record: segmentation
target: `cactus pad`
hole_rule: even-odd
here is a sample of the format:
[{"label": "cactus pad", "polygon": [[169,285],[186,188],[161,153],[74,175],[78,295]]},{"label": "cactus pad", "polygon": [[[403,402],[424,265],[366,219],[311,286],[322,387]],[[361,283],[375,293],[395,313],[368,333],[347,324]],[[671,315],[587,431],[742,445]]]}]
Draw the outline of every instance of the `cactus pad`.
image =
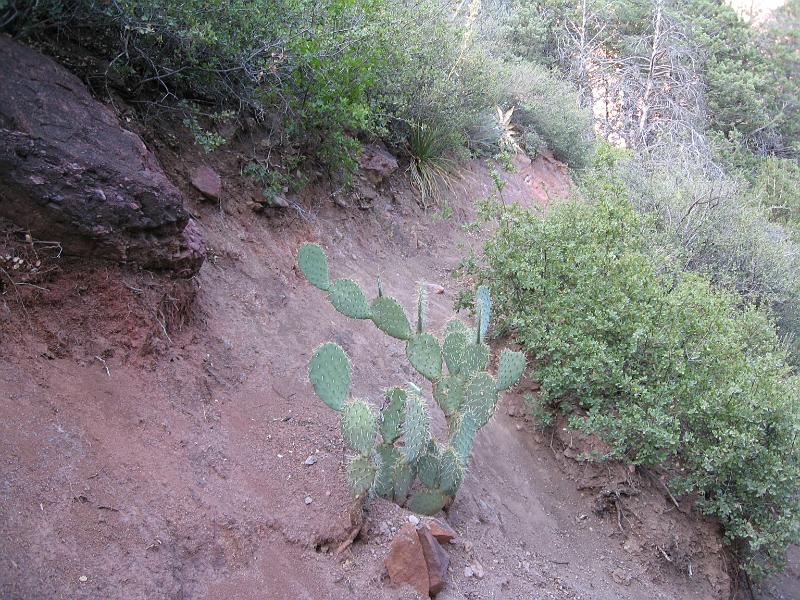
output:
[{"label": "cactus pad", "polygon": [[301,271],[309,282],[316,287],[323,290],[329,290],[327,257],[322,249],[318,244],[307,242],[300,246],[298,253],[298,264]]},{"label": "cactus pad", "polygon": [[398,339],[407,340],[412,336],[411,328],[404,310],[397,301],[387,296],[382,296],[377,298],[372,302],[371,309],[371,319],[380,330],[389,335]]},{"label": "cactus pad", "polygon": [[439,462],[438,453],[434,447],[433,452],[431,449],[418,460],[417,465],[417,474],[421,482],[428,487],[434,487],[438,484],[440,463]]},{"label": "cactus pad", "polygon": [[392,499],[394,495],[395,473],[395,466],[400,462],[400,455],[397,449],[387,444],[383,444],[377,448],[376,452],[380,458],[380,468],[375,479],[374,488],[374,493],[385,498]]},{"label": "cactus pad", "polygon": [[346,444],[352,449],[365,456],[371,452],[376,432],[376,419],[371,407],[363,400],[355,399],[345,405],[341,423],[342,435]]},{"label": "cactus pad", "polygon": [[448,370],[451,375],[458,375],[461,371],[464,365],[465,352],[467,345],[466,329],[462,331],[452,331],[445,336],[443,347],[443,356],[447,366]]},{"label": "cactus pad", "polygon": [[419,333],[411,337],[406,346],[406,354],[413,367],[428,380],[433,381],[438,380],[442,374],[442,351],[439,342],[436,337],[429,333]]},{"label": "cactus pad", "polygon": [[467,329],[466,325],[461,320],[457,318],[453,318],[448,321],[446,325],[445,332],[445,336],[451,333],[456,332],[460,332],[465,333]]},{"label": "cactus pad", "polygon": [[409,502],[407,508],[414,512],[425,515],[433,515],[442,510],[448,499],[440,490],[423,490],[416,492]]},{"label": "cactus pad", "polygon": [[412,484],[416,476],[416,472],[413,465],[409,465],[401,460],[395,464],[394,479],[394,500],[399,503],[405,502]]},{"label": "cactus pad", "polygon": [[497,390],[501,391],[509,388],[517,382],[522,375],[525,367],[525,355],[521,352],[504,349],[501,353],[499,361],[498,372]]},{"label": "cactus pad", "polygon": [[486,286],[480,286],[477,291],[476,298],[476,304],[478,308],[478,319],[479,341],[485,340],[488,329],[490,319],[491,307],[491,301],[489,291]]},{"label": "cactus pad", "polygon": [[406,398],[406,392],[402,388],[396,387],[386,389],[386,400],[381,412],[381,435],[385,443],[390,444],[394,442],[401,434],[401,427]]},{"label": "cactus pad", "polygon": [[370,308],[365,296],[359,285],[354,280],[344,278],[336,280],[329,285],[329,291],[328,298],[336,310],[348,317],[356,319],[366,319],[370,317]]},{"label": "cactus pad", "polygon": [[465,400],[464,405],[466,409],[475,419],[475,424],[477,428],[483,427],[488,421],[492,415],[497,401],[497,392],[496,388],[497,384],[494,378],[488,372],[480,372],[473,377],[467,385],[465,392]]},{"label": "cactus pad", "polygon": [[465,465],[471,452],[475,434],[477,429],[474,418],[471,413],[466,412],[460,415],[451,425],[452,434],[450,438],[451,447],[458,453]]},{"label": "cactus pad", "polygon": [[405,445],[402,449],[404,460],[408,463],[414,462],[423,453],[427,446],[430,438],[430,420],[424,402],[416,392],[408,391],[405,410],[405,420],[403,424],[403,434]]},{"label": "cactus pad", "polygon": [[464,351],[464,359],[463,363],[462,374],[468,377],[485,369],[488,362],[489,354],[489,346],[483,343],[478,344],[471,344],[467,345]]},{"label": "cactus pad", "polygon": [[463,402],[465,385],[463,381],[460,377],[452,376],[445,376],[436,383],[433,390],[434,398],[443,412],[448,416],[458,411],[461,407]]},{"label": "cactus pad", "polygon": [[342,411],[347,398],[350,381],[350,367],[347,356],[342,348],[333,342],[327,342],[315,349],[309,364],[309,379],[317,395],[331,408],[337,411]]},{"label": "cactus pad", "polygon": [[463,481],[465,475],[466,469],[459,452],[450,446],[442,453],[440,461],[440,489],[445,493],[449,495],[454,496]]},{"label": "cactus pad", "polygon": [[357,496],[368,492],[372,487],[376,477],[377,469],[373,462],[363,456],[359,456],[351,459],[346,468],[346,478],[348,487],[353,495]]},{"label": "cactus pad", "polygon": [[425,291],[424,287],[420,286],[418,290],[417,313],[417,326],[416,333],[419,334],[423,332],[424,324],[424,317],[426,298]]}]

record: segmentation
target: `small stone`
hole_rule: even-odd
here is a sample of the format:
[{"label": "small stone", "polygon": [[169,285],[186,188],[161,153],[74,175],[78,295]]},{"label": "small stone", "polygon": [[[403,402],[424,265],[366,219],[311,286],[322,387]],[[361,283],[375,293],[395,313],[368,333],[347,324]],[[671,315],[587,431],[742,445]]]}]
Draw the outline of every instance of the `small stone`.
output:
[{"label": "small stone", "polygon": [[428,570],[422,545],[415,526],[408,523],[401,527],[391,543],[388,555],[384,562],[391,580],[395,585],[408,585],[412,587],[424,598],[429,597],[429,581]]},{"label": "small stone", "polygon": [[291,205],[283,194],[276,194],[271,200],[271,206],[283,208],[289,208]]},{"label": "small stone", "polygon": [[211,168],[207,166],[202,166],[193,170],[190,177],[191,184],[204,196],[212,200],[220,200],[222,193],[222,184],[220,176]]},{"label": "small stone", "polygon": [[474,573],[472,569],[468,564],[464,569],[464,576],[467,578],[473,577]]},{"label": "small stone", "polygon": [[307,506],[308,505],[312,504],[313,500],[313,498],[309,496],[306,496],[304,500],[304,502]]},{"label": "small stone", "polygon": [[317,462],[317,458],[315,456],[311,455],[304,461],[303,465],[309,466],[313,465]]},{"label": "small stone", "polygon": [[481,563],[476,560],[474,560],[470,563],[470,567],[473,572],[475,577],[482,580],[485,576],[485,571]]},{"label": "small stone", "polygon": [[79,577],[79,581],[83,583],[88,581],[88,577],[86,575],[82,575]]},{"label": "small stone", "polygon": [[443,544],[453,541],[457,534],[447,523],[439,519],[432,518],[426,520],[426,524],[437,541]]},{"label": "small stone", "polygon": [[407,518],[409,522],[414,525],[418,525],[420,522],[420,518],[415,515],[411,515]]},{"label": "small stone", "polygon": [[417,533],[421,543],[427,567],[429,579],[429,587],[430,593],[434,595],[439,593],[444,587],[446,583],[447,570],[450,562],[450,557],[435,538],[427,526],[423,525],[417,528]]}]

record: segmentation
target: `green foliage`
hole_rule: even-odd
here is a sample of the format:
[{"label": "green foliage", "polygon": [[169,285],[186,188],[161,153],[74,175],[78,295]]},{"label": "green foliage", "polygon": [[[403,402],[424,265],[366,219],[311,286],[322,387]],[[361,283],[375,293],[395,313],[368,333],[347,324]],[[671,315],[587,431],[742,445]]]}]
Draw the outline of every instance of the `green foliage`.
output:
[{"label": "green foliage", "polygon": [[[196,108],[192,108],[187,117],[184,118],[183,123],[192,135],[197,145],[201,146],[207,154],[228,142],[223,136],[215,132],[203,128],[198,121]],[[227,111],[223,115],[229,118],[233,115]]]},{"label": "green foliage", "polygon": [[262,195],[268,205],[274,204],[276,199],[284,190],[288,188],[286,177],[279,169],[271,168],[266,164],[258,161],[248,162],[241,171],[244,176],[254,178],[262,187]]},{"label": "green foliage", "polygon": [[[697,492],[699,508],[718,519],[749,573],[758,576],[779,567],[788,544],[797,541],[800,530],[800,463],[794,441],[800,428],[800,382],[787,365],[787,355],[766,312],[742,302],[739,295],[716,288],[698,274],[661,270],[651,251],[651,224],[628,203],[622,181],[611,176],[592,180],[589,202],[573,200],[556,206],[543,218],[516,206],[498,207],[499,229],[485,246],[486,265],[478,279],[491,288],[500,329],[512,332],[524,349],[537,357],[532,376],[542,383],[541,398],[553,406],[571,399],[576,403],[572,423],[603,436],[612,448],[610,455],[638,464],[668,466],[674,475],[670,485],[676,493]],[[551,418],[541,405],[538,419],[544,426]]]},{"label": "green foliage", "polygon": [[561,75],[534,63],[523,62],[509,66],[505,91],[507,101],[516,107],[512,121],[519,129],[525,144],[536,145],[538,150],[541,146],[541,140],[552,151],[555,157],[575,168],[582,168],[590,162],[592,113],[581,105],[574,87]]},{"label": "green foliage", "polygon": [[451,188],[456,161],[448,155],[456,146],[441,127],[432,127],[422,123],[414,123],[409,130],[407,151],[410,158],[409,172],[412,181],[421,194],[423,205],[427,205],[429,200],[434,204],[441,204],[441,195],[443,188]]},{"label": "green foliage", "polygon": [[[414,368],[431,383],[435,400],[445,414],[448,432],[444,443],[432,438],[428,404],[414,383],[387,389],[378,420],[369,404],[362,400],[347,400],[350,377],[349,363],[343,349],[331,342],[322,345],[312,355],[308,374],[315,391],[328,406],[342,412],[342,436],[347,446],[359,455],[347,465],[348,486],[354,495],[377,495],[404,504],[417,478],[421,484],[407,504],[410,510],[433,515],[452,501],[464,478],[475,434],[493,415],[501,384],[485,370],[490,350],[482,340],[488,326],[491,303],[488,288],[478,290],[476,302],[481,313],[474,331],[456,318],[448,322],[443,343],[433,333],[424,331],[424,296],[420,291],[417,304],[417,332],[413,334],[402,306],[379,289],[379,296],[373,300],[368,315],[360,310],[368,305],[358,285],[347,279],[338,279],[328,286],[327,257],[319,246],[307,242],[297,251],[300,269],[315,287],[329,288],[329,299],[343,314],[356,318],[369,318],[388,335],[405,341],[407,357]],[[502,390],[512,386],[521,376],[525,366],[524,354],[507,350],[500,355]]]},{"label": "green foliage", "polygon": [[800,165],[797,161],[770,156],[761,160],[758,169],[753,189],[760,195],[762,205],[768,210],[771,220],[796,228],[800,228]]},{"label": "green foliage", "polygon": [[[472,21],[435,1],[272,0],[264,3],[239,0],[209,3],[204,0],[122,0],[115,2],[41,0],[34,3],[8,0],[8,16],[4,11],[2,25],[20,36],[51,35],[82,45],[90,38],[109,61],[109,70],[96,74],[131,95],[171,106],[187,98],[210,113],[234,112],[238,116],[252,116],[268,125],[273,148],[285,156],[307,156],[332,169],[354,170],[360,146],[355,134],[379,135],[399,149],[406,148],[414,123],[428,123],[442,149],[453,150],[462,145],[465,130],[478,110],[493,105],[494,81],[488,58],[474,41]],[[204,126],[192,110],[184,122],[207,152],[225,142],[219,133]],[[423,175],[426,171],[425,154],[414,160]],[[442,153],[433,159],[442,162]]]},{"label": "green foliage", "polygon": [[583,180],[589,194],[596,199],[612,194],[621,198],[628,197],[637,209],[649,219],[647,251],[665,272],[691,271],[701,273],[715,284],[735,291],[747,301],[767,306],[775,313],[781,334],[796,342],[800,329],[800,254],[797,243],[780,223],[792,230],[791,214],[798,202],[796,182],[800,183],[800,171],[791,160],[751,156],[753,169],[758,173],[753,186],[698,163],[679,148],[671,149],[667,158],[654,156],[618,160],[604,148],[600,151],[609,155],[605,165],[587,172]]}]

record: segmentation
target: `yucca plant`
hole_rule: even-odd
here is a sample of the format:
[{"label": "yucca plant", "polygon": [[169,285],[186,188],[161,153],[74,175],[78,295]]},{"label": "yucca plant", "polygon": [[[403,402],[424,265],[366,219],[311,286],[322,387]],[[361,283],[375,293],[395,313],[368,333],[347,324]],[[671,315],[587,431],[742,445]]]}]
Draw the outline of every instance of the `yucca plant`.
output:
[{"label": "yucca plant", "polygon": [[443,187],[452,191],[456,162],[447,155],[450,145],[451,135],[441,127],[433,126],[420,122],[413,122],[408,137],[408,153],[410,157],[409,173],[413,184],[419,190],[423,207],[427,209],[431,205],[439,205]]}]

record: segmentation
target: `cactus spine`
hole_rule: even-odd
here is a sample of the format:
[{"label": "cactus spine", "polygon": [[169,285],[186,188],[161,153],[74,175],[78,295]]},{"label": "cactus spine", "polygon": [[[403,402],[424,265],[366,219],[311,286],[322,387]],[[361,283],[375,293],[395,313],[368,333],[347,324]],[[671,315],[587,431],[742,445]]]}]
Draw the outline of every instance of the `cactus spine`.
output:
[{"label": "cactus spine", "polygon": [[386,295],[378,277],[378,295],[369,303],[358,283],[349,279],[329,280],[327,259],[321,247],[305,242],[298,251],[298,267],[311,284],[328,292],[328,298],[337,311],[350,318],[370,320],[385,334],[405,342],[407,358],[416,371],[431,383],[435,401],[445,415],[448,427],[446,439],[439,442],[432,437],[428,404],[415,384],[387,389],[379,417],[366,401],[349,397],[350,365],[346,352],[335,343],[327,342],[314,351],[309,364],[309,379],[317,395],[331,408],[342,413],[341,426],[343,440],[354,453],[346,468],[347,485],[354,496],[381,496],[423,514],[434,514],[452,502],[465,476],[475,434],[493,415],[499,392],[512,387],[524,373],[525,354],[505,349],[500,355],[497,379],[486,371],[490,350],[485,341],[489,329],[491,301],[488,290],[482,286],[476,294],[476,326],[473,330],[456,318],[448,322],[442,339],[425,330],[425,296],[422,286],[418,289],[415,326],[413,330],[404,309],[396,300]]}]

